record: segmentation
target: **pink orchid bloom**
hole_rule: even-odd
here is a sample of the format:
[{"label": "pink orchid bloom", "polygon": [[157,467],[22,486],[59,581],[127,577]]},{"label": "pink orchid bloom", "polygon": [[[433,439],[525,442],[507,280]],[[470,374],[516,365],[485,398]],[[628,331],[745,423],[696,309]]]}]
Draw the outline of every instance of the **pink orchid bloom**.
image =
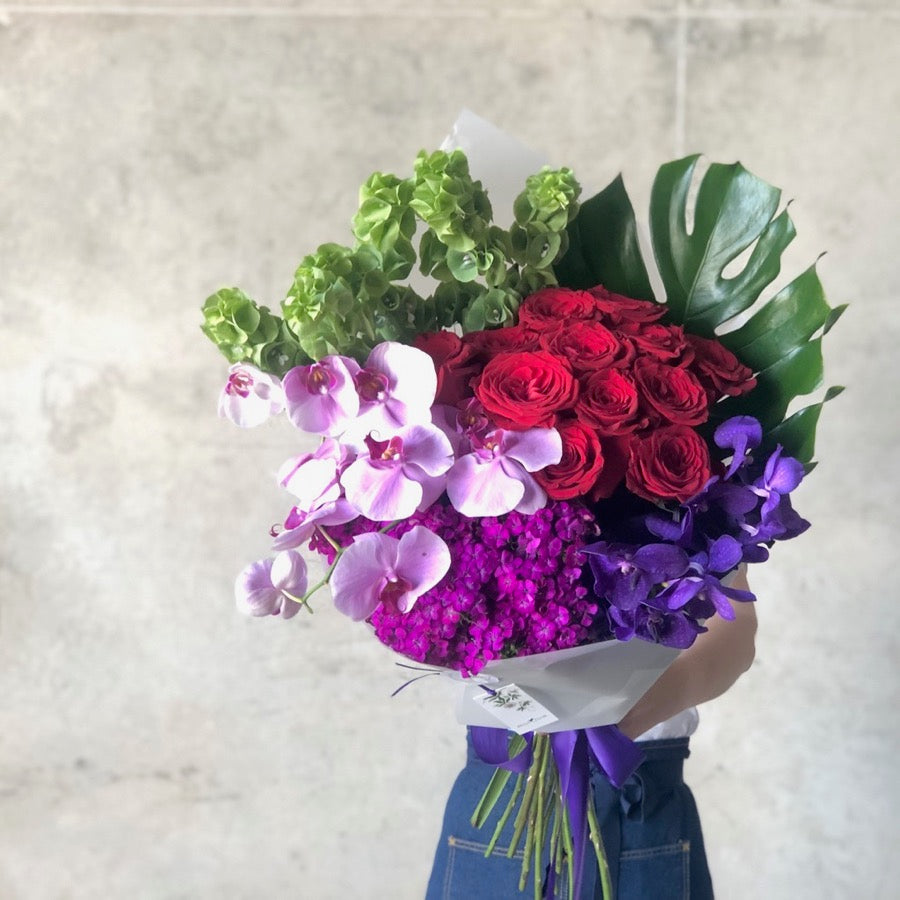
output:
[{"label": "pink orchid bloom", "polygon": [[404,426],[429,423],[432,419],[430,411],[437,389],[437,377],[432,358],[418,348],[391,341],[378,344],[371,352],[364,366],[355,373],[354,379],[360,402],[358,428],[364,433],[389,434]]},{"label": "pink orchid bloom", "polygon": [[278,554],[274,559],[260,560],[249,565],[240,573],[235,584],[235,596],[238,609],[251,616],[280,615],[286,619],[295,615],[300,609],[300,605],[292,597],[303,597],[307,589],[307,570],[305,562],[296,551],[290,550]]},{"label": "pink orchid bloom", "polygon": [[459,458],[448,474],[447,491],[452,505],[463,515],[471,517],[499,516],[514,511],[531,515],[546,504],[547,496],[530,473],[559,462],[562,456],[562,442],[558,430],[551,428],[534,428],[521,431],[495,430],[483,439],[472,437],[473,452]]},{"label": "pink orchid bloom", "polygon": [[325,438],[314,452],[292,457],[283,463],[277,474],[279,484],[298,499],[298,506],[307,511],[320,504],[335,501],[343,494],[339,481],[341,473],[353,460],[353,454],[348,448],[331,438]]},{"label": "pink orchid bloom", "polygon": [[359,411],[359,398],[354,383],[354,375],[359,367],[352,359],[339,356],[328,356],[313,365],[295,367],[284,376],[283,385],[289,418],[294,425],[301,430],[331,437],[339,436],[355,420]]},{"label": "pink orchid bloom", "polygon": [[344,524],[357,518],[359,513],[342,497],[334,501],[327,502],[308,510],[294,507],[284,523],[284,530],[274,536],[273,549],[280,550],[301,547],[309,541],[316,527]]},{"label": "pink orchid bloom", "polygon": [[367,619],[381,603],[393,611],[408,612],[420,596],[438,584],[449,569],[451,560],[449,548],[443,540],[424,526],[416,526],[399,539],[378,533],[368,533],[357,536],[340,558],[331,577],[330,583],[335,605],[338,610],[357,621]]},{"label": "pink orchid bloom", "polygon": [[384,521],[404,519],[435,502],[443,491],[446,481],[445,475],[453,463],[453,452],[449,440],[441,430],[431,425],[415,425],[401,430],[388,440],[380,441],[370,435],[365,441],[367,452],[363,454],[345,470],[340,479],[348,501],[363,515],[375,521]]},{"label": "pink orchid bloom", "polygon": [[285,400],[281,382],[278,378],[267,374],[253,366],[241,363],[230,366],[228,379],[220,395],[218,406],[219,415],[227,418],[240,427],[254,427],[261,424],[270,417],[279,413],[284,409]]}]

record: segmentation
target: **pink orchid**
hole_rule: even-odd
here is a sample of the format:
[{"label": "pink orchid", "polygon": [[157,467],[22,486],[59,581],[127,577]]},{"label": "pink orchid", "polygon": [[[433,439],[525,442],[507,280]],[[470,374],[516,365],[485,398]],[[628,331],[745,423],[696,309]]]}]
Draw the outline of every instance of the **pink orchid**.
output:
[{"label": "pink orchid", "polygon": [[336,501],[343,493],[339,482],[339,478],[344,469],[353,461],[353,454],[348,448],[331,438],[326,438],[314,452],[293,457],[284,462],[277,473],[278,483],[298,499],[301,509],[309,510],[322,503]]},{"label": "pink orchid", "polygon": [[351,359],[339,356],[328,356],[313,365],[295,367],[285,375],[283,384],[289,418],[294,425],[301,430],[331,437],[339,435],[354,421],[359,411],[359,398],[354,383],[354,375],[359,369],[358,364]]},{"label": "pink orchid", "polygon": [[419,349],[396,342],[382,342],[371,351],[363,368],[356,372],[354,378],[360,402],[358,426],[361,431],[389,434],[404,426],[429,423],[431,419],[430,409],[437,389],[437,377],[432,358]]},{"label": "pink orchid", "polygon": [[530,515],[546,505],[547,497],[530,473],[559,462],[562,456],[562,442],[558,430],[551,428],[534,428],[522,431],[495,430],[483,439],[473,436],[472,440],[473,452],[459,458],[448,474],[447,491],[452,505],[465,516],[474,517],[496,516],[515,511]]},{"label": "pink orchid", "polygon": [[297,551],[289,550],[278,554],[274,559],[260,560],[249,565],[240,573],[235,584],[235,596],[238,608],[250,616],[279,615],[286,619],[296,615],[301,605],[293,599],[303,597],[307,588],[307,571],[305,562]]},{"label": "pink orchid", "polygon": [[360,514],[342,497],[334,501],[327,502],[308,510],[294,507],[284,523],[284,530],[274,536],[273,547],[276,551],[300,547],[308,542],[317,526],[340,525],[354,520]]},{"label": "pink orchid", "polygon": [[278,378],[269,375],[250,365],[239,363],[230,367],[228,379],[220,395],[218,406],[219,414],[241,427],[254,427],[284,410],[285,400],[281,382]]},{"label": "pink orchid", "polygon": [[449,548],[443,540],[424,526],[416,526],[399,539],[378,533],[367,533],[357,536],[340,558],[331,577],[330,583],[336,608],[356,621],[368,618],[380,604],[395,612],[407,613],[420,596],[438,584],[449,569],[451,560]]},{"label": "pink orchid", "polygon": [[388,521],[408,518],[415,511],[431,505],[442,494],[446,481],[445,475],[453,463],[453,452],[449,440],[441,430],[431,425],[415,425],[401,430],[388,440],[380,441],[370,435],[365,441],[367,451],[346,469],[340,478],[348,501],[363,515],[375,521]]}]

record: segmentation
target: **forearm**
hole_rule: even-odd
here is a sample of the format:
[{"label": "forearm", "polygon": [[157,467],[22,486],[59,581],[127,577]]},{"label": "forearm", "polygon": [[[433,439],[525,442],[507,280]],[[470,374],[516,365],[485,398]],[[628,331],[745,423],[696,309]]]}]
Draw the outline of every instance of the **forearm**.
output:
[{"label": "forearm", "polygon": [[[754,658],[756,625],[755,603],[750,602],[734,602],[735,619],[729,622],[716,615],[707,624],[709,631],[700,635],[692,646],[683,652],[619,724],[624,733],[632,738],[687,708],[714,699],[729,689],[750,666]],[[735,588],[747,589],[745,576],[741,572],[732,583]]]}]

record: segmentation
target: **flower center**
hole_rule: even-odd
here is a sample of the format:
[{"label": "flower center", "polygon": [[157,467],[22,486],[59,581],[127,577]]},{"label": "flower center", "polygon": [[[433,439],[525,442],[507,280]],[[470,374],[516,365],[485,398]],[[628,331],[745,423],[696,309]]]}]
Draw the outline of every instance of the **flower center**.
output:
[{"label": "flower center", "polygon": [[226,393],[244,398],[248,397],[253,384],[253,378],[246,370],[240,369],[229,375],[226,385]]},{"label": "flower center", "polygon": [[384,402],[387,397],[387,391],[389,384],[387,377],[381,373],[363,368],[355,377],[355,385],[360,398],[367,402]]},{"label": "flower center", "polygon": [[379,597],[380,601],[389,612],[396,614],[403,612],[399,607],[399,600],[412,589],[412,584],[406,580],[396,575],[390,575],[387,579],[386,583]]},{"label": "flower center", "polygon": [[315,394],[327,394],[335,383],[335,377],[326,367],[319,364],[313,364],[309,369],[307,376],[307,388],[310,393]]},{"label": "flower center", "polygon": [[364,439],[369,452],[371,460],[377,462],[392,462],[399,461],[402,455],[403,443],[402,439],[398,436],[394,436],[387,441],[378,441],[370,434]]}]

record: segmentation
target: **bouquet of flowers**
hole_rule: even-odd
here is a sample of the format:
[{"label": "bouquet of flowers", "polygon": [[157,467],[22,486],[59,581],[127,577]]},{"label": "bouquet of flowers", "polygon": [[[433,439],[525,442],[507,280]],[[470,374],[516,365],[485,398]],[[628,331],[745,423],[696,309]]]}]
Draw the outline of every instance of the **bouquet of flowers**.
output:
[{"label": "bouquet of flowers", "polygon": [[[473,728],[479,753],[499,767],[473,819],[486,823],[508,778],[519,779],[493,840],[515,810],[516,841],[526,840],[521,889],[531,869],[537,897],[565,871],[576,897],[587,840],[595,844],[605,893],[609,884],[587,776],[592,761],[620,784],[640,762],[640,750],[613,727],[680,649],[690,646],[712,615],[734,618],[732,603],[753,601],[753,594],[730,587],[726,577],[741,564],[766,561],[772,542],[800,535],[809,525],[794,510],[789,496],[813,465],[814,435],[822,405],[841,389],[789,415],[789,404],[822,383],[821,339],[843,310],[828,307],[814,265],[765,302],[761,300],[795,231],[775,189],[738,165],[713,164],[698,178],[698,156],[662,166],[651,193],[650,230],[664,296],[656,297],[641,253],[633,210],[620,177],[584,203],[571,169],[546,167],[529,175],[513,203],[509,228],[494,222],[491,198],[460,148],[419,153],[409,177],[376,172],[362,185],[351,245],[326,244],[302,260],[278,315],[231,287],[205,301],[203,329],[231,363],[219,412],[245,427],[285,411],[292,426],[320,438],[318,448],[285,461],[277,478],[293,500],[281,527],[273,530],[274,557],[250,564],[236,580],[237,605],[250,614],[292,617],[327,583],[338,610],[370,625],[377,639],[418,665],[454,672],[469,685],[468,699],[495,728]],[[606,648],[625,648],[611,669],[637,677],[604,712],[592,706],[598,679],[578,692],[578,680]],[[327,574],[310,587],[302,547],[326,557]],[[409,282],[415,266],[431,283],[420,291]],[[661,653],[650,662],[630,647]]]}]

